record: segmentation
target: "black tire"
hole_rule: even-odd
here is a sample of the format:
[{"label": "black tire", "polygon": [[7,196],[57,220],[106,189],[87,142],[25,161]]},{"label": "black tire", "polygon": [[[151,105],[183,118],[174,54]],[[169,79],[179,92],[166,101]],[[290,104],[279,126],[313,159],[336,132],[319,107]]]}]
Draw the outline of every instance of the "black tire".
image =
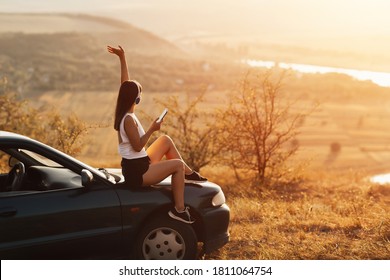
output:
[{"label": "black tire", "polygon": [[179,221],[174,220],[167,215],[152,220],[141,230],[137,238],[135,246],[135,254],[137,259],[153,259],[157,260],[164,259],[195,259],[197,255],[197,238],[195,233],[191,226]]}]

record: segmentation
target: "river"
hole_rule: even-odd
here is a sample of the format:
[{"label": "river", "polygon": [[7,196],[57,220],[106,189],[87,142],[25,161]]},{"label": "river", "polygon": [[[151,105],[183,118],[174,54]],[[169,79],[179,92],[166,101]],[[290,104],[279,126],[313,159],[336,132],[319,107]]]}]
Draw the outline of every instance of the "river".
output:
[{"label": "river", "polygon": [[350,76],[358,80],[369,80],[378,85],[384,87],[390,87],[390,73],[384,72],[376,72],[372,71],[341,68],[322,66],[306,64],[290,63],[281,62],[277,63],[273,61],[254,60],[250,59],[247,59],[242,61],[252,67],[259,67],[272,68],[276,66],[283,69],[291,69],[299,72],[306,73],[319,73],[323,74],[328,73],[336,73],[345,74]]},{"label": "river", "polygon": [[374,183],[382,185],[386,185],[390,184],[390,174],[379,174],[381,175],[376,175],[371,177],[370,180],[373,184]]}]

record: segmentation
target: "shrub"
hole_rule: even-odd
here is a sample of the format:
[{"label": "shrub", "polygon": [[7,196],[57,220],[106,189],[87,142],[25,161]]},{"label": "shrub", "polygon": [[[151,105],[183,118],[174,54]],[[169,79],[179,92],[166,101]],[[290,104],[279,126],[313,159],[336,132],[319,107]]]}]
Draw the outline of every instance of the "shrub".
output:
[{"label": "shrub", "polygon": [[80,152],[83,145],[82,139],[87,132],[87,128],[86,124],[73,115],[64,118],[57,112],[53,110],[41,111],[34,108],[25,100],[18,100],[15,94],[4,94],[0,96],[0,130],[18,133],[30,137],[54,147],[66,153],[74,156]]},{"label": "shrub", "polygon": [[334,142],[330,144],[330,149],[332,154],[338,154],[341,150],[341,144],[337,142]]},{"label": "shrub", "polygon": [[295,153],[299,146],[290,144],[298,133],[298,128],[305,116],[305,113],[290,113],[293,103],[289,102],[284,98],[282,89],[285,73],[273,75],[272,70],[258,74],[255,78],[251,78],[249,74],[244,78],[238,89],[231,94],[229,107],[225,110],[221,110],[218,117],[219,125],[220,144],[225,160],[235,172],[237,179],[241,181],[245,178],[249,178],[254,183],[261,185],[283,175],[285,162]]},{"label": "shrub", "polygon": [[204,92],[192,99],[188,94],[185,103],[179,101],[179,97],[175,96],[170,96],[166,101],[158,100],[156,101],[165,107],[169,108],[169,118],[167,118],[168,125],[164,126],[164,131],[174,139],[176,145],[184,160],[190,167],[198,172],[201,168],[217,161],[217,157],[219,153],[219,149],[216,145],[217,137],[217,132],[215,128],[215,119],[210,115],[205,116],[204,112],[200,112],[199,107],[202,103],[204,95]]}]

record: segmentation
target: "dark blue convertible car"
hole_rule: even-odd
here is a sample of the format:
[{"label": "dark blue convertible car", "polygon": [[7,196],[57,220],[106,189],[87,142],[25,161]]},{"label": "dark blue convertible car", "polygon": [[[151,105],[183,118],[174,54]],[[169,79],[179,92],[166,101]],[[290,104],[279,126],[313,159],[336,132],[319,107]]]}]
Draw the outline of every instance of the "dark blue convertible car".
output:
[{"label": "dark blue convertible car", "polygon": [[220,186],[210,182],[186,185],[185,195],[186,201],[196,222],[190,225],[172,219],[167,215],[172,203],[172,196],[169,178],[157,185],[135,189],[126,188],[121,183],[123,179],[118,169],[95,169],[53,148],[27,137],[12,133],[0,131],[0,259],[122,259],[126,258],[147,259],[196,259],[200,254],[210,252],[219,248],[228,242],[229,209],[225,203],[225,198]]}]

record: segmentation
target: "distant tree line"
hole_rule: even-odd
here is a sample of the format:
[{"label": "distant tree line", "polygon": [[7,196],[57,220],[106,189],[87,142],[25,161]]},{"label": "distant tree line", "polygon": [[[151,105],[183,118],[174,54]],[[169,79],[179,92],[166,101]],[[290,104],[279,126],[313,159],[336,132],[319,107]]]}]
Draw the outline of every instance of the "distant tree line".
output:
[{"label": "distant tree line", "polygon": [[[117,66],[106,53],[101,38],[89,34],[73,33],[33,34],[12,33],[8,34],[0,34],[0,60],[2,76],[7,77],[10,89],[24,96],[38,95],[50,90],[71,91],[104,91],[112,89],[112,84],[117,83]],[[232,83],[231,78],[241,71],[241,65],[215,60],[196,59],[190,55],[186,56],[155,54],[136,49],[130,44],[126,49],[128,53],[130,71],[133,75],[132,77],[142,82],[147,81],[148,91],[175,91],[199,87],[199,80],[203,84],[217,89],[230,87]],[[118,38],[113,38],[114,42],[118,42]]]}]

